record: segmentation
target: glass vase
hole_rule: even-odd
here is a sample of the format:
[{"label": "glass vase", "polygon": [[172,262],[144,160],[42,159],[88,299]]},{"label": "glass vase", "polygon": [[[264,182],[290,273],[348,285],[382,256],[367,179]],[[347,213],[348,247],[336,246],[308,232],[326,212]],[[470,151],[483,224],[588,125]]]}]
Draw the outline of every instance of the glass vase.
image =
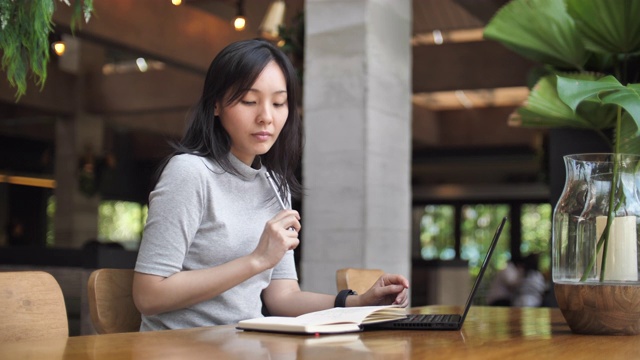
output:
[{"label": "glass vase", "polygon": [[565,156],[566,180],[563,192],[554,210],[553,227],[552,273],[556,298],[566,320],[574,332],[592,334],[640,334],[640,289],[638,279],[638,247],[640,216],[640,201],[638,195],[640,180],[640,156],[625,154],[604,154],[578,154]]}]

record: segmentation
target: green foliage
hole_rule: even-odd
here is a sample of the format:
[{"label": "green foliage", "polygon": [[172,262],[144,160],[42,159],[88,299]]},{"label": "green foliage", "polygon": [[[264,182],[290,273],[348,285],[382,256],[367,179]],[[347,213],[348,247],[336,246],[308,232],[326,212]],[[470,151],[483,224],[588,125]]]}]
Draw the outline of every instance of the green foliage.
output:
[{"label": "green foliage", "polygon": [[52,30],[51,18],[54,10],[53,1],[29,1],[22,4],[8,0],[1,0],[0,5],[0,47],[3,51],[2,69],[6,71],[8,80],[12,87],[17,87],[17,99],[26,92],[26,80],[29,68],[34,75],[36,84],[43,88],[47,75],[47,64],[49,60],[49,46],[48,35]]},{"label": "green foliage", "polygon": [[[573,109],[559,97],[557,87],[557,75],[548,75],[541,78],[531,90],[526,106],[521,107],[516,112],[518,116],[514,117],[510,120],[512,123],[519,122],[531,127],[553,127],[559,124],[569,127],[588,129],[599,131],[609,129],[615,125],[615,108],[611,106],[592,106],[588,104],[579,109]],[[598,79],[599,75],[592,73],[565,73],[565,78],[577,81]]]},{"label": "green foliage", "polygon": [[55,196],[51,195],[47,200],[46,213],[47,217],[46,226],[47,230],[46,231],[46,246],[51,247],[55,245],[55,217],[56,207]]},{"label": "green foliage", "polygon": [[505,46],[532,60],[560,68],[572,68],[581,69],[589,57],[581,41],[573,19],[568,15],[563,0],[529,0],[519,1],[515,0],[509,3],[500,9],[485,29],[484,34],[485,38],[502,42]]},{"label": "green foliage", "polygon": [[[636,20],[640,10],[640,1],[634,0],[512,0],[500,10],[485,29],[485,37],[498,41],[525,57],[543,63],[548,74],[543,76],[533,88],[527,102],[511,118],[511,122],[526,126],[571,127],[592,129],[602,134],[608,129],[613,136],[609,139],[614,153],[640,154],[640,84],[636,84],[640,76],[640,23]],[[597,251],[590,257],[581,280],[585,280],[594,267],[598,251],[602,248],[602,261],[599,272],[601,281],[605,280],[606,256],[610,230],[614,215],[615,204],[621,204],[619,197],[624,196],[624,191],[614,188],[613,184],[622,185],[618,181],[619,156],[615,156],[606,227],[597,241]]]},{"label": "green foliage", "polygon": [[[485,38],[500,42],[524,57],[543,64],[544,71],[529,95],[528,101],[511,116],[510,123],[530,127],[564,127],[590,129],[602,135],[606,133],[617,134],[612,138],[606,136],[612,147],[619,151],[640,154],[640,109],[637,86],[627,84],[639,81],[640,71],[640,22],[636,21],[640,10],[640,1],[627,0],[513,0],[497,12],[484,31]],[[619,105],[624,110],[619,119],[616,110]]]},{"label": "green foliage", "polygon": [[[503,217],[508,216],[510,211],[510,206],[507,204],[471,204],[462,206],[461,233],[461,258],[469,261],[470,272],[474,278],[478,275],[482,261],[487,252],[495,231]],[[510,232],[511,222],[506,224],[501,237],[501,241],[497,244],[494,257],[490,261],[494,268],[500,268],[510,257],[509,244],[511,243]]]},{"label": "green foliage", "polygon": [[544,273],[550,270],[551,265],[550,256],[550,241],[549,234],[551,234],[552,218],[553,207],[549,204],[524,204],[521,209],[521,230],[522,240],[520,248],[521,255],[524,256],[534,253],[539,254],[540,258],[540,270]]},{"label": "green foliage", "polygon": [[[0,48],[2,52],[2,58],[1,65],[11,86],[17,88],[16,95],[16,101],[27,92],[27,77],[31,73],[36,84],[43,89],[47,76],[47,65],[50,59],[50,52],[49,35],[53,29],[52,16],[55,9],[55,0],[27,0],[23,1],[7,0],[0,0]],[[88,22],[93,10],[93,0],[76,0],[74,4],[74,14],[71,22],[72,30],[83,19]],[[66,4],[70,5],[68,0],[64,0]]]},{"label": "green foliage", "polygon": [[639,94],[640,84],[630,84],[625,87],[614,77],[609,75],[595,81],[570,79],[563,77],[558,77],[558,93],[560,98],[576,113],[579,105],[585,102],[593,101],[605,104],[613,104],[621,107],[627,111],[636,122],[636,127],[640,127],[640,98]]},{"label": "green foliage", "polygon": [[610,55],[637,53],[640,48],[640,23],[637,16],[640,12],[640,2],[633,0],[567,0],[567,11],[575,21],[577,31],[580,35],[585,47],[589,50],[598,53]]},{"label": "green foliage", "polygon": [[[119,243],[129,250],[136,250],[141,239],[143,230],[148,216],[148,206],[133,202],[119,201],[101,201],[98,210],[98,239],[102,242],[112,242]],[[47,219],[46,246],[50,247],[55,246],[55,223],[56,201],[55,196],[50,196],[48,200],[46,209]]]},{"label": "green foliage", "polygon": [[99,241],[130,242],[138,243],[141,238],[147,215],[147,207],[135,202],[115,201],[102,201],[99,206],[98,211],[98,237]]},{"label": "green foliage", "polygon": [[455,208],[451,205],[427,205],[424,209],[420,223],[420,231],[421,257],[426,260],[449,260],[455,258],[455,235],[454,230]]}]

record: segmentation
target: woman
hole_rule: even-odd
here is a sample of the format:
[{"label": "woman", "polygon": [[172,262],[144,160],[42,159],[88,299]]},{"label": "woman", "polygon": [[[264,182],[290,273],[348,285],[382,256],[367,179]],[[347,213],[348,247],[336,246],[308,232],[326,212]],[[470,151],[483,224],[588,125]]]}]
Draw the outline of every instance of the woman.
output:
[{"label": "woman", "polygon": [[[301,186],[293,174],[300,160],[303,144],[302,124],[296,106],[299,94],[294,69],[286,56],[270,43],[260,40],[247,40],[228,45],[211,63],[205,81],[202,97],[194,108],[186,134],[166,164],[150,197],[149,214],[135,269],[133,294],[136,305],[143,315],[141,330],[156,330],[237,323],[241,319],[260,317],[263,304],[271,315],[292,316],[337,306],[397,304],[406,307],[408,282],[404,276],[385,274],[365,294],[350,296],[346,292],[337,296],[300,291],[292,253],[299,243],[300,217],[296,210],[282,209],[278,197],[287,207],[292,196],[300,196]],[[270,185],[267,173],[274,182],[277,193]]]}]

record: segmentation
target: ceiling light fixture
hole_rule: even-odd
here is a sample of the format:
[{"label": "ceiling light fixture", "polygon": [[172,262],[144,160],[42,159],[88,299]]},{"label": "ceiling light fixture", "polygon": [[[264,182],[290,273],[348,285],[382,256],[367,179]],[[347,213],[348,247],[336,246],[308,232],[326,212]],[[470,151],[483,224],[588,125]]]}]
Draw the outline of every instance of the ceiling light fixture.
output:
[{"label": "ceiling light fixture", "polygon": [[62,56],[64,53],[66,49],[66,46],[64,42],[60,40],[61,41],[56,41],[51,44],[52,48],[54,52],[57,56]]},{"label": "ceiling light fixture", "polygon": [[470,99],[466,95],[464,91],[465,90],[456,90],[454,93],[456,97],[462,106],[467,109],[470,109],[474,107],[474,105]]},{"label": "ceiling light fixture", "polygon": [[136,59],[136,64],[140,72],[145,72],[147,71],[149,67],[145,59],[141,57]]},{"label": "ceiling light fixture", "polygon": [[102,70],[103,75],[123,74],[135,72],[158,71],[164,70],[166,66],[163,62],[160,61],[147,59],[141,57],[134,60],[128,60],[108,63],[103,65]]},{"label": "ceiling light fixture", "polygon": [[238,0],[237,3],[237,12],[233,24],[236,31],[242,31],[245,29],[246,25],[246,19],[244,13],[244,4],[243,0]]},{"label": "ceiling light fixture", "polygon": [[277,0],[272,2],[266,12],[258,31],[259,35],[264,38],[270,40],[274,41],[279,40],[279,27],[284,24],[285,8],[286,10],[285,1],[283,0]]},{"label": "ceiling light fixture", "polygon": [[433,30],[432,34],[433,38],[433,43],[437,45],[441,45],[442,44],[444,39],[443,38],[442,33],[441,31],[436,29],[437,30]]},{"label": "ceiling light fixture", "polygon": [[176,6],[178,6],[182,4],[182,0],[171,0],[172,4]]}]

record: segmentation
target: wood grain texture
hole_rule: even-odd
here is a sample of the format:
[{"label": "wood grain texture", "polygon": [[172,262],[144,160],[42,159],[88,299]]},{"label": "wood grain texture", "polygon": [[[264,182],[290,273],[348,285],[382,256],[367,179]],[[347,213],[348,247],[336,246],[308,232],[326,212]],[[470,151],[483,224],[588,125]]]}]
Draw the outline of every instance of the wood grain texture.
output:
[{"label": "wood grain texture", "polygon": [[554,288],[557,301],[564,317],[573,332],[581,334],[612,335],[635,335],[640,334],[640,285],[615,285],[599,284],[595,285],[579,284],[569,284],[555,283]]},{"label": "wood grain texture", "polygon": [[132,293],[132,288],[134,271],[131,269],[99,269],[92,272],[88,281],[88,298],[90,314],[92,322],[98,334],[105,334],[125,332],[135,332],[139,331],[141,322],[141,315],[134,303]]},{"label": "wood grain texture", "polygon": [[40,340],[50,338],[61,339],[65,341],[68,336],[68,323],[64,299],[60,286],[51,274],[40,271],[12,271],[8,272],[0,272],[0,344],[28,340]]},{"label": "wood grain texture", "polygon": [[[640,339],[636,336],[587,336],[574,334],[567,325],[559,309],[538,308],[477,307],[473,306],[461,331],[438,331],[384,330],[328,336],[308,336],[238,331],[233,325],[164,331],[128,333],[73,337],[36,342],[15,343],[8,347],[0,345],[0,359],[98,359],[102,360],[123,359],[290,359],[304,360],[327,359],[351,360],[390,359],[404,360],[417,359],[445,359],[449,360],[468,359],[492,360],[499,359],[537,360],[542,359],[591,359],[622,360],[635,359],[640,353]],[[443,311],[460,311],[459,307],[429,306],[410,310],[416,313],[439,313]]]}]

